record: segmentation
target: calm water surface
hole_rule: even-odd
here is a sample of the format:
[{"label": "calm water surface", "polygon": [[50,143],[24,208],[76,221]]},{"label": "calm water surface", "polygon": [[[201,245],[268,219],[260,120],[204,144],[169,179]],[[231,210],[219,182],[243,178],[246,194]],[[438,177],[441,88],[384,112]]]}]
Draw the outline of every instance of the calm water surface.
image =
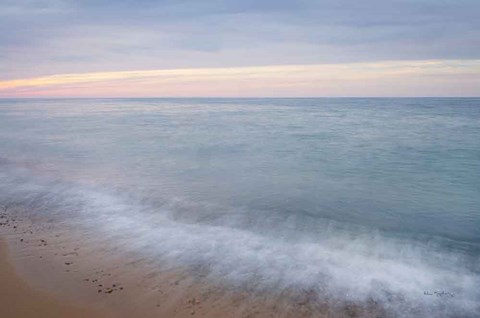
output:
[{"label": "calm water surface", "polygon": [[[458,294],[448,310],[468,316],[479,307],[480,204],[480,99],[473,98],[367,99],[88,99],[66,100],[0,100],[0,199],[42,206],[46,212],[60,219],[72,216],[87,227],[94,227],[92,220],[102,218],[104,225],[97,230],[104,235],[114,229],[127,233],[122,244],[129,245],[131,240],[144,240],[145,254],[156,259],[168,259],[183,264],[207,264],[212,272],[235,284],[248,281],[251,273],[262,276],[261,288],[312,287],[337,296],[348,294],[355,299],[383,297],[379,290],[412,295],[435,289],[447,289]],[[411,301],[427,307],[439,305],[416,295]]]}]

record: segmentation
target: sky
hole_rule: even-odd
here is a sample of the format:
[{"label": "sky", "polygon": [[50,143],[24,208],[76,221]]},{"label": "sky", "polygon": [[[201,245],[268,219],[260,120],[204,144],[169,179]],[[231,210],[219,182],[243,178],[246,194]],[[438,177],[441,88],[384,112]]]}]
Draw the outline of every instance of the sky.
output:
[{"label": "sky", "polygon": [[0,0],[0,97],[214,97],[391,96],[480,96],[480,1],[473,0],[244,0],[156,0]]}]

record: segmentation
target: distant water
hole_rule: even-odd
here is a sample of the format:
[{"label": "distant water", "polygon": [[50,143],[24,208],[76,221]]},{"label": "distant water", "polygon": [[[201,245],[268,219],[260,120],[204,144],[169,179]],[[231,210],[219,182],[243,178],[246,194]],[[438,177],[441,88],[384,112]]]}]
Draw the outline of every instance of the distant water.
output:
[{"label": "distant water", "polygon": [[[365,99],[124,99],[0,100],[0,200],[25,206],[52,219],[75,222],[100,236],[117,235],[121,245],[152,258],[194,267],[201,265],[231,284],[252,285],[257,289],[311,288],[335,298],[361,301],[371,298],[386,302],[391,294],[402,295],[408,306],[391,309],[408,316],[409,305],[440,316],[473,316],[480,311],[480,98],[469,98]],[[456,297],[427,296],[425,292],[440,290],[452,293]]]}]

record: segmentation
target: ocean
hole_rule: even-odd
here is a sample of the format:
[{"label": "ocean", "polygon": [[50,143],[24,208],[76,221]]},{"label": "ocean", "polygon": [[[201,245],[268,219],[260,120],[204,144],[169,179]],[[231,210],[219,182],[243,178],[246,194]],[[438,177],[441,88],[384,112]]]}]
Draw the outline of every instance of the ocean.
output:
[{"label": "ocean", "polygon": [[26,216],[48,224],[70,224],[93,240],[114,237],[117,249],[136,253],[160,266],[199,268],[229,285],[254,291],[312,290],[331,299],[363,303],[373,299],[398,316],[473,317],[480,313],[480,98],[389,98],[191,99],[0,99],[0,205],[23,207]]}]

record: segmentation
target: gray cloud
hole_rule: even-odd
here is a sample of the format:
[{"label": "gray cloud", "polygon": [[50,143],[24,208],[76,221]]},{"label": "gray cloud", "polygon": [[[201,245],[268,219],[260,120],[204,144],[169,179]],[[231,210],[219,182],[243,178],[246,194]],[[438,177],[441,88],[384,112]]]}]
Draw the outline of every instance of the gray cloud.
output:
[{"label": "gray cloud", "polygon": [[235,1],[231,0],[191,1],[108,1],[28,0],[10,1],[0,0],[0,77],[4,79],[59,73],[158,68],[327,63],[407,59],[480,59],[480,23],[477,15],[480,10],[480,2],[467,0],[403,0],[383,1],[375,0],[313,1],[309,0],[291,1]]}]

